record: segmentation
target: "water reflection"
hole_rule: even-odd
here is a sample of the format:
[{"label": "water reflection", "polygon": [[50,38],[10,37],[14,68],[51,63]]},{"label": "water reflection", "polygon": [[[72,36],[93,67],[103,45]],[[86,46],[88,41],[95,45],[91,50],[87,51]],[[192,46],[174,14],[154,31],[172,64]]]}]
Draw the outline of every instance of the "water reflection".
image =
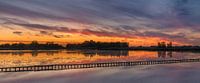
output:
[{"label": "water reflection", "polygon": [[[109,50],[86,50],[82,51],[68,51],[64,53],[69,54],[82,54],[87,57],[102,56],[114,56],[118,57],[123,56],[129,56],[129,51],[125,50],[121,50],[117,51],[111,50],[107,51]],[[3,52],[5,51],[0,51],[0,55],[10,55],[17,56],[21,56],[25,55],[30,54],[33,56],[31,57],[36,57],[40,54],[44,54],[49,56],[53,56],[62,52],[63,51],[57,51],[59,50],[53,51],[40,51],[35,50],[31,51],[11,51]],[[163,58],[169,57],[172,58],[173,56],[173,55],[172,51],[157,51],[157,55],[159,55],[156,57]],[[139,51],[135,51],[136,53]]]},{"label": "water reflection", "polygon": [[[87,57],[100,56],[127,56],[129,55],[129,51],[121,50],[123,51],[116,51],[112,50],[114,51],[110,50],[111,51],[103,50],[104,51],[96,50],[86,50],[82,51],[68,51],[64,53],[69,54],[82,54]],[[0,55],[9,55],[18,56],[22,56],[28,54],[30,54],[34,57],[38,56],[40,54],[45,53],[45,55],[52,56],[53,56],[62,52],[63,51],[39,51],[36,50],[32,51],[14,51],[4,52],[0,52]]]},{"label": "water reflection", "polygon": [[52,55],[57,54],[60,52],[56,50],[57,51],[42,51],[34,50],[20,51],[13,51],[9,50],[11,51],[0,51],[0,55],[9,55],[18,56],[22,56],[28,54],[30,54],[34,57],[38,56],[40,54],[45,53],[45,55],[54,56]]},{"label": "water reflection", "polygon": [[158,51],[158,57],[160,58],[164,58],[168,57],[172,58],[173,56],[173,55],[172,51]]},{"label": "water reflection", "polygon": [[38,72],[30,72],[10,73],[0,73],[0,83],[199,83],[200,81],[199,76],[200,78],[200,64],[198,63],[187,63],[185,64],[176,64],[164,65],[144,66],[125,67],[111,68],[102,68],[82,69],[75,70],[59,71]]},{"label": "water reflection", "polygon": [[87,51],[81,51],[81,53],[87,57],[101,56],[114,56],[118,57],[123,56],[129,56],[129,55],[128,51],[124,50],[119,51],[115,51],[109,50],[111,51],[107,51],[103,50],[105,51],[95,50],[91,51],[93,50],[89,50]]},{"label": "water reflection", "polygon": [[181,52],[163,51],[119,51],[109,50],[111,51],[106,50],[102,51],[98,50],[80,50],[76,51],[62,50],[53,50],[49,51],[41,50],[36,51],[28,50],[21,51],[19,50],[14,51],[8,50],[1,50],[0,53],[0,67],[15,66],[19,66],[36,65],[40,65],[59,64],[69,64],[84,63],[109,62],[124,61],[128,61],[147,60],[168,59],[177,59],[196,58],[200,58],[200,53],[186,52]]}]

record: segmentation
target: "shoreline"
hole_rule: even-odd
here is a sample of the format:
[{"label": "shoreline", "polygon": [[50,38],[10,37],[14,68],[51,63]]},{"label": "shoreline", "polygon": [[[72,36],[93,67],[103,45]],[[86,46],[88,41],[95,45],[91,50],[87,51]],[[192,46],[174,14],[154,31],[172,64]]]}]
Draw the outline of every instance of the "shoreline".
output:
[{"label": "shoreline", "polygon": [[108,50],[115,51],[165,51],[180,52],[186,51],[189,52],[200,52],[200,48],[196,49],[182,48],[184,49],[174,48],[126,48],[120,49],[122,48],[117,48],[113,49],[112,47],[112,49],[106,48],[108,49],[101,48],[103,49],[87,49],[89,48],[85,49],[86,48],[82,49],[65,49],[67,48],[61,49],[4,49],[0,48],[0,51],[5,50],[31,50],[38,51],[39,50],[46,51],[61,50],[73,50],[71,51],[76,50],[84,50],[82,51],[87,50],[101,50],[99,51],[103,50],[107,50],[110,51]]}]

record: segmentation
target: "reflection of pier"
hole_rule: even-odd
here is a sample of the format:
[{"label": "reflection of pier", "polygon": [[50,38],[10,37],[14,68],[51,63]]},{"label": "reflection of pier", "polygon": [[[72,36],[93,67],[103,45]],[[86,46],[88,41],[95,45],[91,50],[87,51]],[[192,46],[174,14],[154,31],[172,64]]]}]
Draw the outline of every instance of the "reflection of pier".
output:
[{"label": "reflection of pier", "polygon": [[18,72],[33,71],[41,71],[56,70],[74,69],[89,68],[107,67],[111,67],[124,66],[130,66],[143,65],[147,65],[162,64],[166,64],[179,63],[194,62],[200,62],[200,59],[182,59],[180,60],[163,60],[147,61],[143,61],[127,62],[116,62],[100,63],[96,63],[80,64],[65,64],[49,65],[44,65],[30,66],[16,67],[12,67],[0,68],[0,72]]}]

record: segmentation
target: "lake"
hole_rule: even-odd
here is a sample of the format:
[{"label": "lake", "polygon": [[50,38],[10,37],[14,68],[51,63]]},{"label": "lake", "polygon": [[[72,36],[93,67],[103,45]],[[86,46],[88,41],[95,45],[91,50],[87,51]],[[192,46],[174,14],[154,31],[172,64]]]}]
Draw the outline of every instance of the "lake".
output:
[{"label": "lake", "polygon": [[180,64],[175,64],[155,65],[143,66],[123,67],[102,68],[81,69],[70,70],[54,71],[33,72],[26,72],[6,73],[0,73],[0,83],[200,83],[200,78],[199,80],[200,74],[200,63],[182,63]]},{"label": "lake", "polygon": [[[153,65],[143,66],[121,67],[99,68],[80,69],[56,71],[29,72],[0,73],[0,83],[134,83],[132,82],[139,83],[199,83],[200,81],[199,76],[200,78],[200,63],[196,62],[197,63],[183,63],[171,64]],[[177,52],[155,51],[110,51],[86,50],[82,51],[56,50],[47,51],[43,50],[36,51],[28,50],[0,50],[0,67],[6,67],[36,65],[59,64],[72,64],[87,63],[110,62],[125,61],[158,60],[182,59],[189,59],[200,58],[200,53],[196,52]]]},{"label": "lake", "polygon": [[130,61],[157,60],[161,60],[180,59],[185,59],[200,58],[200,53],[196,52],[179,52],[155,51],[123,51],[117,50],[119,51],[109,50],[78,50],[74,51],[64,50],[50,50],[52,51],[46,50],[40,50],[36,51],[28,50],[0,50],[0,67],[11,67],[22,66],[41,65],[60,64],[71,64],[90,63],[110,62]]}]

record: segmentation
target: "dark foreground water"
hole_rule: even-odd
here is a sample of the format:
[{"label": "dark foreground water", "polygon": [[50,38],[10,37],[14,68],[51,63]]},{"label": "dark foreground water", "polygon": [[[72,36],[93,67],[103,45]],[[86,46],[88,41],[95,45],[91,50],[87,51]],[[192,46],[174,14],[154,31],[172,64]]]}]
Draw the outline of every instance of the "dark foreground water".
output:
[{"label": "dark foreground water", "polygon": [[160,65],[144,66],[124,67],[103,68],[85,69],[68,70],[58,71],[52,71],[36,72],[32,72],[12,73],[0,73],[0,83],[200,83],[200,78],[199,80],[200,74],[200,63],[184,63],[180,64],[176,64]]}]

